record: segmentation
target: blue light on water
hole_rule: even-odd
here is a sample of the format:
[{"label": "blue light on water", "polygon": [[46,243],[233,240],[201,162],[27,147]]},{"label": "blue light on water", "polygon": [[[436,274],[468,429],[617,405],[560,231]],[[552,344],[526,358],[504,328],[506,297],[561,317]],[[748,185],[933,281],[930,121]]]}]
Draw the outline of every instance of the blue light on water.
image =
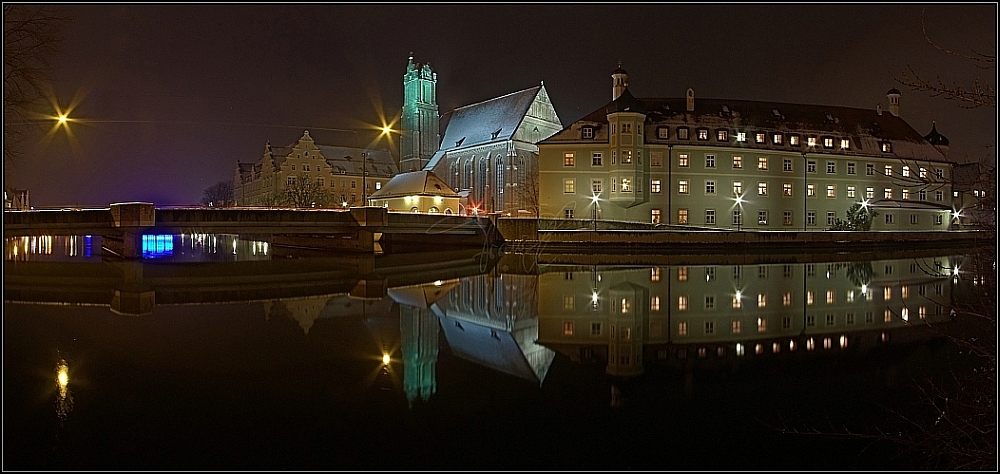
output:
[{"label": "blue light on water", "polygon": [[173,252],[173,235],[142,235],[142,258],[157,258],[171,256]]},{"label": "blue light on water", "polygon": [[85,243],[84,254],[86,258],[90,258],[92,255],[92,236],[90,235],[85,235]]}]

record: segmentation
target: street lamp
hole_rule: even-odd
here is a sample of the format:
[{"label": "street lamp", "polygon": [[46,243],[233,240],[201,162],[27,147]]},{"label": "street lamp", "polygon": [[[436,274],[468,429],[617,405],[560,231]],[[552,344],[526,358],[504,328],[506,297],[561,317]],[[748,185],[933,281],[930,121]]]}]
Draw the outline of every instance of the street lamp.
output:
[{"label": "street lamp", "polygon": [[594,230],[596,233],[597,229],[598,208],[599,204],[599,194],[592,195],[593,217],[593,224]]},{"label": "street lamp", "polygon": [[737,222],[738,232],[741,231],[742,222],[743,218],[742,209],[742,205],[743,201],[742,196],[737,196],[736,201],[738,208],[738,213],[739,211]]}]

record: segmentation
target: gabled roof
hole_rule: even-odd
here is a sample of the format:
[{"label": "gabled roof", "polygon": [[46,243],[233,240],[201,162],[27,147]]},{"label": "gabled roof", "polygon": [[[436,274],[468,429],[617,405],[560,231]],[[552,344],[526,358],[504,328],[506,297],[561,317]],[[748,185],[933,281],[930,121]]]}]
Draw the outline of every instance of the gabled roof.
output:
[{"label": "gabled roof", "polygon": [[538,384],[542,384],[556,353],[533,342],[534,338],[524,333],[527,329],[508,331],[488,327],[474,322],[448,316],[435,310],[451,351],[461,358],[503,373],[515,376]]},{"label": "gabled roof", "polygon": [[414,171],[396,175],[379,190],[370,195],[370,199],[383,199],[415,195],[453,197],[457,199],[460,195],[446,184],[431,171]]},{"label": "gabled roof", "polygon": [[444,132],[440,148],[424,169],[432,169],[444,154],[451,150],[500,141],[509,140],[520,125],[534,100],[543,86],[539,85],[489,100],[457,108],[442,115],[439,121],[440,127]]},{"label": "gabled roof", "polygon": [[[814,152],[824,152],[821,145],[813,150],[806,146],[805,135],[851,139],[851,148],[841,152],[838,142],[835,153],[919,159],[933,161],[947,161],[945,157],[903,119],[888,112],[879,113],[874,109],[835,106],[705,98],[696,99],[694,112],[686,111],[686,98],[632,98],[627,89],[619,99],[597,109],[541,143],[545,144],[580,141],[579,128],[589,123],[597,126],[594,141],[607,140],[607,115],[616,111],[624,99],[631,106],[639,105],[645,109],[646,120],[645,125],[649,132],[645,134],[647,144],[662,143],[719,146],[713,130],[747,131],[748,140],[744,143],[736,143],[732,133],[724,146]],[[757,145],[751,137],[754,132],[773,132],[802,135],[801,146],[790,146],[787,137],[782,145],[770,145],[770,136],[765,144]],[[677,140],[675,127],[690,127],[692,137],[688,140]],[[695,140],[694,132],[697,128],[710,128],[710,141]],[[657,126],[667,126],[671,128],[668,140],[656,139]],[[882,153],[880,145],[885,140],[892,141],[892,153]]]},{"label": "gabled roof", "polygon": [[[333,168],[333,173],[338,174],[345,170],[347,174],[360,175],[364,167],[367,171],[369,176],[382,177],[392,177],[399,171],[388,149],[375,150],[325,145],[316,145],[328,164]],[[368,161],[363,166],[362,153],[366,153]]]}]

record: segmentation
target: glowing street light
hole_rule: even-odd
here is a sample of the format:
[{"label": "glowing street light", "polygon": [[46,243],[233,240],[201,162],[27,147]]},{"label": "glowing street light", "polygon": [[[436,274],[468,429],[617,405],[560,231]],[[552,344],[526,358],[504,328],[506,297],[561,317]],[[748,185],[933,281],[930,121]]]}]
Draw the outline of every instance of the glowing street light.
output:
[{"label": "glowing street light", "polygon": [[592,196],[593,214],[593,221],[594,231],[597,232],[597,219],[598,215],[599,197],[599,193]]},{"label": "glowing street light", "polygon": [[737,222],[738,231],[741,231],[743,216],[742,209],[742,205],[744,201],[741,195],[738,195],[735,199],[736,204],[739,208],[739,218]]}]

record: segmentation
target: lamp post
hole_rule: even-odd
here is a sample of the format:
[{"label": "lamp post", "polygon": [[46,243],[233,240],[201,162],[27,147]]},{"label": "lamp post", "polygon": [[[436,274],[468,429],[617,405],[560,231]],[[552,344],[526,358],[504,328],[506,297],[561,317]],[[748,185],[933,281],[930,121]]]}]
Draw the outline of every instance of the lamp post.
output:
[{"label": "lamp post", "polygon": [[736,200],[737,208],[738,206],[739,217],[737,221],[737,227],[739,233],[741,230],[743,217],[742,210],[742,205],[743,201],[742,196],[737,196]]},{"label": "lamp post", "polygon": [[592,195],[593,217],[593,229],[596,233],[597,229],[598,208],[599,204],[599,195]]},{"label": "lamp post", "polygon": [[362,206],[367,208],[367,200],[366,196],[367,186],[366,181],[367,173],[367,169],[366,165],[367,161],[367,152],[363,149],[361,153],[362,159],[363,176],[362,199]]}]

